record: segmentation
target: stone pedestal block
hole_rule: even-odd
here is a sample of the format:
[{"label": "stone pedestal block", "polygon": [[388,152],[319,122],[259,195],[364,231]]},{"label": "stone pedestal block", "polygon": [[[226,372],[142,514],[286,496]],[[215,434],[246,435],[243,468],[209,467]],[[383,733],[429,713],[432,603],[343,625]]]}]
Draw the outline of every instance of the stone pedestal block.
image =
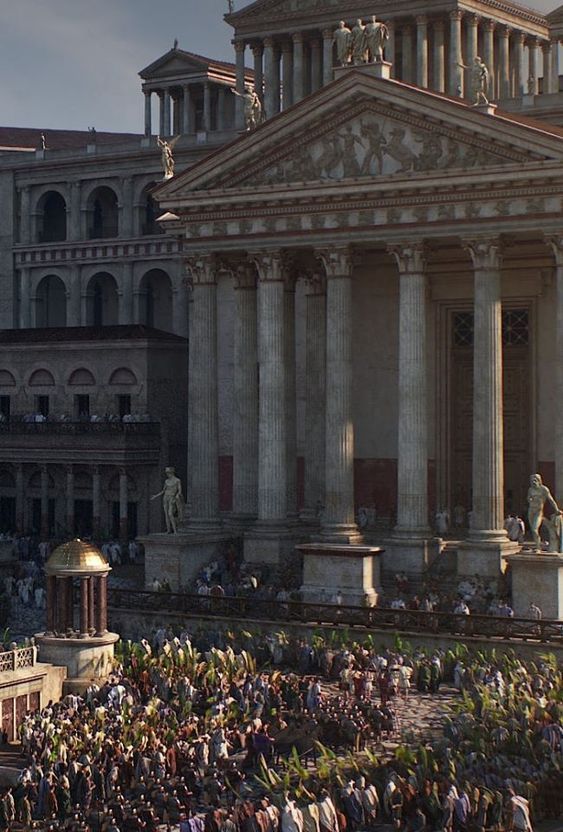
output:
[{"label": "stone pedestal block", "polygon": [[167,579],[172,592],[178,592],[191,584],[203,567],[218,557],[225,542],[231,539],[231,535],[221,532],[193,532],[174,534],[156,534],[143,538],[137,538],[145,547],[145,589],[152,589],[152,583],[155,577],[161,581]]},{"label": "stone pedestal block", "polygon": [[553,619],[563,619],[563,554],[551,553],[538,553],[534,552],[514,554],[507,557],[507,562],[511,568],[512,590],[512,606],[517,617],[528,617],[530,603],[535,603],[542,611],[544,618]]},{"label": "stone pedestal block", "polygon": [[291,533],[287,528],[282,528],[262,522],[245,534],[244,543],[244,560],[250,563],[258,563],[277,564],[294,550],[296,541],[295,533]]},{"label": "stone pedestal block", "polygon": [[63,695],[73,692],[82,693],[94,681],[98,682],[103,681],[111,674],[113,668],[114,646],[119,639],[119,634],[108,632],[104,636],[85,638],[59,638],[39,634],[35,637],[38,646],[40,661],[67,668],[67,676],[63,684]]},{"label": "stone pedestal block", "polygon": [[383,558],[383,565],[386,572],[396,572],[403,571],[409,573],[421,574],[428,568],[430,558],[429,551],[432,544],[431,540],[397,536],[385,541],[386,553]]},{"label": "stone pedestal block", "polygon": [[380,568],[380,557],[384,550],[379,547],[311,543],[295,547],[303,556],[303,583],[300,590],[303,601],[328,602],[339,590],[342,596],[343,604],[361,606],[375,606],[381,591]]},{"label": "stone pedestal block", "polygon": [[508,541],[474,541],[469,539],[459,545],[457,559],[457,573],[461,576],[470,576],[477,575],[488,578],[499,578],[506,568],[505,557],[516,554],[520,549],[519,544]]},{"label": "stone pedestal block", "polygon": [[379,61],[374,63],[357,65],[356,66],[350,65],[334,68],[334,79],[336,80],[346,73],[352,70],[361,72],[363,74],[367,74],[380,79],[389,80],[391,76],[392,63],[387,61]]}]

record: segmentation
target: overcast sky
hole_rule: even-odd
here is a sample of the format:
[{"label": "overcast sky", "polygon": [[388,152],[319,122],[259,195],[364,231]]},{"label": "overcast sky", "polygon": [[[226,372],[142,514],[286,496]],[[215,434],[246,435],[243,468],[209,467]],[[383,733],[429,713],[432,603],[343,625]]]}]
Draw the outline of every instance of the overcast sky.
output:
[{"label": "overcast sky", "polygon": [[[227,8],[227,0],[0,0],[0,123],[4,126],[80,129],[94,126],[99,130],[143,132],[143,102],[138,71],[166,52],[178,37],[180,48],[231,61],[234,54],[230,42],[232,30],[222,20]],[[525,4],[547,12],[558,5],[557,0],[536,0]],[[235,0],[235,8],[240,9],[249,4],[246,0]]]}]

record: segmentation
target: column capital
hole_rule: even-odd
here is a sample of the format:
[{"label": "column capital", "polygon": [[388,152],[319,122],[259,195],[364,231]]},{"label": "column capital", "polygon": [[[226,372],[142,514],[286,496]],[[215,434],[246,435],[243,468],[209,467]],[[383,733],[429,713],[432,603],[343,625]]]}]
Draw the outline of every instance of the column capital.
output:
[{"label": "column capital", "polygon": [[500,240],[494,236],[489,238],[480,238],[466,239],[462,241],[462,245],[469,252],[475,271],[498,270],[500,267],[501,258],[500,247]]},{"label": "column capital", "polygon": [[48,468],[47,464],[43,463],[39,465],[41,474],[47,474],[48,470]]},{"label": "column capital", "polygon": [[92,468],[92,473],[94,476],[98,476],[100,473],[100,466],[98,465],[93,465]]},{"label": "column capital", "polygon": [[315,249],[314,254],[317,259],[321,261],[324,267],[327,279],[341,277],[350,277],[352,269],[352,253],[349,246],[336,246],[320,249]]},{"label": "column capital", "polygon": [[437,19],[432,22],[433,31],[436,32],[443,33],[444,31],[445,25],[443,20],[441,19]]},{"label": "column capital", "polygon": [[185,258],[184,262],[187,274],[188,285],[192,287],[204,285],[211,285],[216,283],[216,276],[218,269],[218,262],[215,254],[211,253],[199,253]]},{"label": "column capital", "polygon": [[311,49],[318,51],[322,48],[322,42],[319,38],[314,38],[309,41],[309,45]]},{"label": "column capital", "polygon": [[428,18],[426,14],[420,14],[415,17],[416,21],[417,27],[426,26],[428,23]]},{"label": "column capital", "polygon": [[523,31],[519,30],[513,30],[513,35],[515,42],[520,44],[522,47],[525,43],[526,37],[526,35]]},{"label": "column capital", "polygon": [[454,22],[457,21],[461,21],[461,20],[463,16],[463,12],[459,9],[455,9],[449,12],[449,17],[450,21]]},{"label": "column capital", "polygon": [[561,39],[558,37],[551,37],[550,40],[550,42],[553,47],[557,47],[559,44]]},{"label": "column capital", "polygon": [[234,40],[233,42],[234,48],[236,53],[240,53],[238,54],[244,53],[246,46],[246,44],[244,40]]},{"label": "column capital", "polygon": [[262,41],[257,41],[252,44],[251,48],[254,56],[257,58],[262,56],[264,46]]},{"label": "column capital", "polygon": [[493,21],[495,20],[489,18],[485,18],[483,21],[483,27],[485,31],[492,32],[495,30],[496,26],[496,21]]},{"label": "column capital", "polygon": [[263,43],[265,48],[273,48],[276,44],[275,40],[272,36],[268,36],[264,39]]},{"label": "column capital", "polygon": [[326,294],[326,278],[322,271],[312,269],[307,272],[306,277],[306,294],[308,297],[324,295]]},{"label": "column capital", "polygon": [[512,30],[511,27],[505,24],[499,24],[498,27],[499,36],[503,38],[508,40],[510,36]]},{"label": "column capital", "polygon": [[72,463],[69,463],[65,465],[65,469],[67,474],[67,476],[72,476],[74,472],[74,468]]},{"label": "column capital", "polygon": [[332,42],[334,35],[333,30],[331,29],[324,29],[322,32],[322,36],[324,40],[329,40]]},{"label": "column capital", "polygon": [[239,263],[233,270],[236,290],[255,289],[257,280],[256,269],[254,264],[250,262],[246,263]]},{"label": "column capital", "polygon": [[543,40],[540,45],[542,50],[544,53],[549,52],[551,52],[553,43],[551,40]]},{"label": "column capital", "polygon": [[401,276],[412,274],[420,274],[424,272],[425,260],[425,247],[422,240],[403,244],[396,244],[388,246],[387,250],[394,258]]},{"label": "column capital", "polygon": [[296,32],[292,33],[291,37],[294,43],[302,43],[304,39],[303,34],[302,32]]},{"label": "column capital", "polygon": [[150,98],[154,90],[146,89],[142,91],[144,92],[143,93],[146,98]]},{"label": "column capital", "polygon": [[127,476],[127,472],[125,467],[119,467],[118,470],[120,478],[126,478]]},{"label": "column capital", "polygon": [[480,15],[473,13],[471,13],[466,15],[466,19],[469,24],[473,26],[478,26],[482,19]]},{"label": "column capital", "polygon": [[539,38],[536,36],[527,36],[526,38],[527,44],[529,48],[537,49],[539,45]]},{"label": "column capital", "polygon": [[255,266],[258,273],[258,278],[260,282],[284,282],[285,277],[284,272],[284,258],[282,250],[264,250],[262,251],[256,251],[249,254],[249,259]]},{"label": "column capital", "polygon": [[293,51],[293,43],[292,41],[288,39],[284,39],[281,44],[281,50],[284,55],[291,55]]}]

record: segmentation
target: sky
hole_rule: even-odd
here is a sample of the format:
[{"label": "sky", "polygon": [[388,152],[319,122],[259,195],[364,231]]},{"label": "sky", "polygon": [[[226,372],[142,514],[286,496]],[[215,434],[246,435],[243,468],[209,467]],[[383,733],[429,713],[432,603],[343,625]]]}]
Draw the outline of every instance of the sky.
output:
[{"label": "sky", "polygon": [[[227,0],[0,0],[0,125],[15,127],[36,127],[42,129],[86,129],[93,125],[98,131],[143,132],[143,103],[138,72],[170,49],[176,37],[181,48],[220,59],[233,61],[232,29],[222,21],[228,6]],[[547,12],[558,5],[558,0],[527,0],[524,4]],[[246,7],[250,0],[235,0],[235,9]]]}]

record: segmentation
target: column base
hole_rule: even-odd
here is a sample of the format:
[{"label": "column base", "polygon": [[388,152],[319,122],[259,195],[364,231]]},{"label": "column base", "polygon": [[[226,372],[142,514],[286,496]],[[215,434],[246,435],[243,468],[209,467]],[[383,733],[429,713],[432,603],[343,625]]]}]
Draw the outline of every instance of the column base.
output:
[{"label": "column base", "polygon": [[173,593],[188,589],[203,568],[220,556],[225,542],[229,540],[231,536],[223,531],[207,532],[192,531],[175,534],[158,534],[136,538],[145,548],[144,568],[145,572],[145,588],[150,591],[155,577],[160,581],[167,580]]},{"label": "column base", "polygon": [[457,573],[461,576],[468,576],[479,575],[480,577],[499,578],[506,568],[505,556],[519,553],[520,549],[519,544],[508,540],[506,536],[497,530],[473,531],[467,541],[460,543],[457,555]]},{"label": "column base", "polygon": [[375,606],[381,593],[380,562],[383,549],[376,547],[319,543],[298,545],[296,549],[303,555],[303,583],[300,590],[302,600],[307,602],[330,603],[337,594],[342,595],[342,604],[356,606]]},{"label": "column base", "polygon": [[179,527],[179,533],[216,533],[222,530],[222,521],[219,517],[201,518],[190,517],[189,521]]},{"label": "column base", "polygon": [[360,545],[363,541],[363,536],[355,524],[336,524],[332,525],[322,525],[318,537],[322,543],[331,543],[343,545]]},{"label": "column base", "polygon": [[512,594],[512,606],[517,617],[529,617],[529,607],[532,602],[540,607],[544,618],[563,620],[563,554],[532,552],[509,554],[506,560],[511,570]]},{"label": "column base", "polygon": [[288,529],[287,524],[271,524],[261,521],[256,524],[254,528],[246,533],[244,539],[244,560],[250,563],[259,563],[278,564],[287,556],[293,552],[297,539],[297,529]]},{"label": "column base", "polygon": [[410,573],[421,574],[425,572],[429,565],[430,559],[430,548],[432,543],[430,530],[424,530],[427,536],[423,538],[412,531],[409,532],[395,529],[393,537],[385,541],[386,551],[383,561],[384,568],[388,572],[395,572],[402,571]]}]

